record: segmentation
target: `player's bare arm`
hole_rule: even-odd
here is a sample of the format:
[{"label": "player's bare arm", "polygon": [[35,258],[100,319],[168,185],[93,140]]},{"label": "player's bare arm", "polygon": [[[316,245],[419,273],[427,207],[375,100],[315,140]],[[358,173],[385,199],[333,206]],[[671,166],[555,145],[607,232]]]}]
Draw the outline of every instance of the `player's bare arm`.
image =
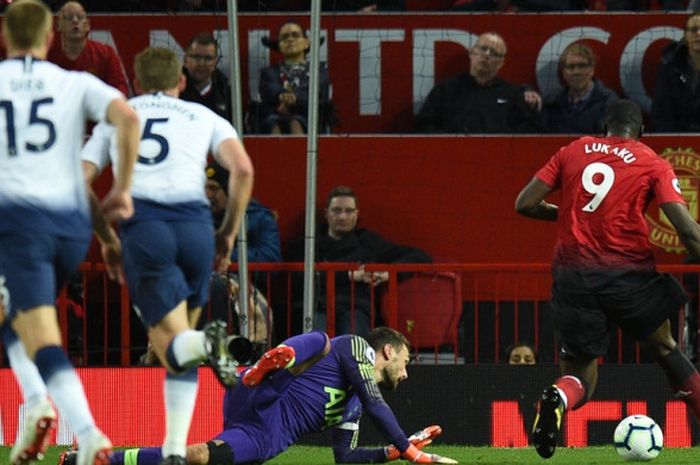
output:
[{"label": "player's bare arm", "polygon": [[97,196],[90,185],[86,183],[86,190],[88,194],[92,220],[93,230],[100,244],[101,254],[106,267],[107,273],[110,279],[115,280],[122,284],[124,283],[124,278],[122,270],[122,255],[121,242],[116,232],[106,219],[101,210],[99,204],[99,200]]},{"label": "player's bare arm", "polygon": [[548,221],[556,221],[558,217],[558,206],[547,202],[544,200],[553,190],[552,188],[539,179],[535,177],[527,184],[519,194],[515,203],[515,210],[520,214],[527,217]]},{"label": "player's bare arm", "polygon": [[134,214],[133,204],[130,192],[134,165],[137,159],[140,135],[139,119],[134,110],[122,99],[115,99],[110,103],[107,113],[107,121],[117,128],[117,148],[119,155],[119,161],[116,171],[116,178],[110,191],[103,200],[102,209],[108,221],[124,220],[130,217]]},{"label": "player's bare arm", "polygon": [[252,192],[254,175],[253,165],[242,143],[235,139],[226,139],[218,146],[217,161],[230,172],[228,190],[228,195],[229,204],[220,228],[216,233],[216,251],[215,266],[218,271],[225,271],[228,265],[236,236],[243,216],[245,212]]},{"label": "player's bare arm", "polygon": [[678,233],[680,239],[692,257],[697,260],[700,260],[700,226],[692,217],[685,206],[681,203],[670,202],[661,204],[661,209],[671,222]]}]

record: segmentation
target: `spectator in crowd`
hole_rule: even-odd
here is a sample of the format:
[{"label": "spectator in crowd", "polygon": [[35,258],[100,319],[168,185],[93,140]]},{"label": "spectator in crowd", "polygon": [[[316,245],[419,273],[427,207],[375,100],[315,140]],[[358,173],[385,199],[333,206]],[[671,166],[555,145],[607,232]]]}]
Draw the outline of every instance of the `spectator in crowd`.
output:
[{"label": "spectator in crowd", "polygon": [[[356,195],[350,187],[338,186],[331,190],[328,196],[324,213],[327,221],[327,226],[319,230],[316,239],[315,257],[317,262],[352,262],[361,264],[360,269],[352,272],[337,272],[335,281],[336,301],[336,334],[354,333],[363,336],[369,334],[371,322],[371,288],[381,285],[388,280],[388,272],[366,272],[362,265],[369,263],[427,263],[432,261],[431,257],[420,249],[394,244],[368,229],[358,228],[359,206]],[[325,280],[321,279],[318,283],[319,288],[316,298],[314,328],[326,329],[326,303]],[[300,237],[290,245],[288,260],[295,262],[304,260],[305,237]],[[301,282],[296,285],[295,298],[295,309],[301,309],[302,301]]]},{"label": "spectator in crowd", "polygon": [[[255,199],[251,198],[246,209],[247,257],[249,262],[281,262],[279,229],[273,212]],[[216,273],[212,275],[209,306],[204,309],[205,316],[210,311],[209,319],[237,320],[239,311],[238,300],[239,279],[237,275],[230,273]],[[252,272],[251,281],[249,308],[253,310],[252,316],[249,320],[249,338],[256,346],[256,355],[264,351],[272,316],[267,300],[264,295],[266,287],[266,273]],[[225,213],[228,202],[227,192],[229,179],[229,172],[213,161],[206,168],[207,179],[205,189],[212,213],[215,229],[219,226]],[[237,244],[232,253],[232,261],[238,261],[238,249]]]},{"label": "spectator in crowd", "polygon": [[[305,134],[307,130],[307,120],[309,96],[309,63],[307,56],[310,46],[305,30],[297,22],[287,22],[280,28],[277,41],[266,41],[267,45],[281,53],[284,61],[262,69],[260,75],[259,91],[261,100],[260,119],[262,133],[279,134]],[[319,72],[319,126],[322,130],[332,124],[332,105],[330,101],[330,81],[326,65],[322,62]]]},{"label": "spectator in crowd", "polygon": [[609,105],[618,99],[617,94],[606,86],[598,79],[594,78],[596,59],[593,50],[585,44],[575,43],[566,48],[560,57],[559,65],[565,84],[560,90],[544,98],[542,116],[545,130],[552,133],[591,134],[600,134],[603,130],[603,118]]},{"label": "spectator in crowd", "polygon": [[464,73],[449,79],[433,88],[416,117],[416,128],[418,133],[444,133],[467,134],[494,133],[532,133],[542,131],[536,108],[541,105],[541,99],[537,93],[530,91],[525,95],[523,89],[509,83],[498,77],[498,72],[504,64],[507,47],[502,37],[494,32],[481,34],[476,43],[470,50],[470,66],[469,73]]},{"label": "spectator in crowd", "polygon": [[700,77],[700,21],[700,13],[694,13],[687,19],[683,38],[679,41],[671,44],[664,50],[658,72],[652,106],[652,120],[653,130],[659,132],[700,132]]},{"label": "spectator in crowd", "polygon": [[[279,230],[274,212],[255,199],[251,198],[246,211],[247,241],[247,256],[249,262],[282,262]],[[223,218],[228,200],[227,192],[229,173],[215,162],[211,162],[206,169],[207,180],[205,187],[207,197],[210,203],[215,229],[219,226]],[[235,246],[232,256],[232,261],[236,261],[238,257],[238,250]]]},{"label": "spectator in crowd", "polygon": [[535,365],[537,362],[537,351],[532,345],[523,341],[521,341],[508,348],[508,365]]},{"label": "spectator in crowd", "polygon": [[181,99],[202,104],[229,121],[231,121],[232,115],[229,81],[222,71],[217,68],[220,56],[220,50],[217,41],[211,33],[201,32],[192,37],[186,48],[184,62],[183,73],[186,78],[186,87],[180,96]]},{"label": "spectator in crowd", "polygon": [[90,23],[83,5],[76,1],[69,1],[59,9],[57,21],[57,29],[59,36],[52,43],[47,59],[65,69],[89,72],[122,92],[125,96],[129,96],[129,86],[122,62],[115,50],[111,46],[89,39]]}]

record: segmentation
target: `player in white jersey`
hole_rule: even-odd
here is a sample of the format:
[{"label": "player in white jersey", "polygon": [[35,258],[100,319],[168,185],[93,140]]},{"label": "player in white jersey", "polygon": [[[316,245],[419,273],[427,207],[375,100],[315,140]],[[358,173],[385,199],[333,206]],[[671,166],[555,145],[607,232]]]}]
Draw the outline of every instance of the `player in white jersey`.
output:
[{"label": "player in white jersey", "polygon": [[[135,87],[140,96],[130,99],[129,103],[139,115],[142,131],[138,160],[134,173],[133,192],[135,216],[121,225],[124,270],[134,308],[144,324],[155,353],[168,371],[165,382],[166,435],[162,447],[163,464],[184,464],[187,438],[197,393],[197,365],[207,358],[220,381],[227,387],[235,385],[238,379],[236,367],[226,349],[225,322],[212,322],[201,331],[193,330],[203,304],[208,300],[209,280],[216,256],[216,269],[224,271],[228,266],[234,240],[251,194],[253,179],[252,163],[231,124],[202,105],[177,99],[185,84],[180,61],[171,50],[163,48],[147,48],[135,57]],[[214,232],[205,190],[205,168],[209,152],[231,173],[228,189],[231,194],[224,221],[218,231]],[[100,123],[84,148],[82,156],[87,179],[91,181],[107,162],[107,152],[113,164],[118,160],[114,145],[113,128]]]},{"label": "player in white jersey", "polygon": [[109,121],[118,128],[121,156],[116,183],[102,206],[103,213],[110,219],[125,219],[133,213],[130,191],[131,176],[138,145],[138,117],[118,91],[86,73],[68,72],[44,60],[52,38],[52,15],[46,5],[37,0],[21,0],[11,4],[4,14],[2,31],[8,58],[0,64],[0,281],[2,338],[26,403],[25,427],[10,454],[10,463],[17,465],[29,464],[42,456],[57,416],[47,397],[47,393],[77,435],[81,449],[79,465],[99,465],[109,461],[111,442],[96,426],[80,381],[62,347],[55,306],[57,290],[77,268],[87,252],[90,238],[90,207],[100,208],[88,201],[79,156],[86,120]]}]

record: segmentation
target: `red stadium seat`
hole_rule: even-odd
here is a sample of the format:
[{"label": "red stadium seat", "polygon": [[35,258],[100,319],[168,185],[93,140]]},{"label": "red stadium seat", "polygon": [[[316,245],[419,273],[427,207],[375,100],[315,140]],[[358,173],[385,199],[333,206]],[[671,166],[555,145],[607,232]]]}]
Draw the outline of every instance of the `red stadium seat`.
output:
[{"label": "red stadium seat", "polygon": [[[418,272],[409,278],[401,280],[398,284],[398,328],[409,340],[414,349],[433,349],[437,353],[442,345],[450,345],[456,357],[457,351],[457,327],[462,311],[462,286],[460,273],[452,272]],[[388,292],[384,291],[380,296],[380,308],[384,321],[390,321],[388,317]],[[457,263],[453,260],[437,257],[433,260],[437,263]]]}]

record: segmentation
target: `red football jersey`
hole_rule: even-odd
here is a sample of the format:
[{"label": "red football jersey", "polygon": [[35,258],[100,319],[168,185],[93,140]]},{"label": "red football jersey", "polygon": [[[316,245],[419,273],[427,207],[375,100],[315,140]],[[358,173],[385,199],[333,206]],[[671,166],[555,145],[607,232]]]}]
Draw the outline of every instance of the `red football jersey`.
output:
[{"label": "red football jersey", "polygon": [[536,177],[555,189],[562,189],[558,215],[558,234],[553,263],[554,267],[569,266],[599,269],[619,268],[642,269],[654,269],[654,260],[648,237],[650,232],[644,214],[653,197],[659,205],[669,202],[685,203],[676,176],[670,163],[660,157],[646,145],[633,139],[617,137],[586,137],[581,138],[562,148],[536,173]]}]

